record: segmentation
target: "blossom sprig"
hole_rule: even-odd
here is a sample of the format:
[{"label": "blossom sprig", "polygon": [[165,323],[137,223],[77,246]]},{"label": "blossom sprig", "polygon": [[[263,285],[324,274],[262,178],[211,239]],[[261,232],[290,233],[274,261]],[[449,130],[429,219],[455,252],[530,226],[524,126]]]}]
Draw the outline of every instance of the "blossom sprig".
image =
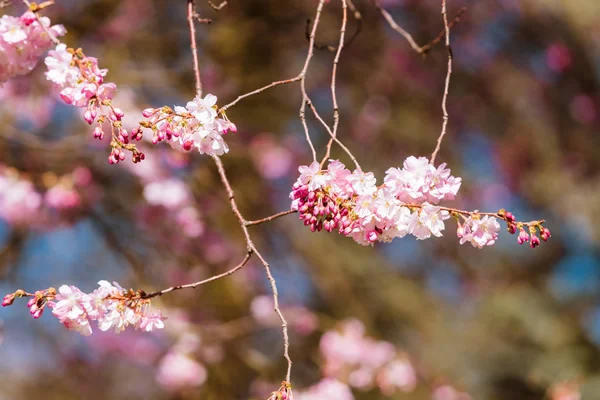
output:
[{"label": "blossom sprig", "polygon": [[230,151],[222,136],[229,131],[237,132],[235,124],[229,121],[224,112],[218,113],[217,97],[208,93],[204,98],[197,96],[184,107],[176,105],[173,109],[167,106],[145,109],[142,114],[147,120],[139,122],[139,127],[133,129],[132,136],[141,136],[144,129],[151,129],[153,133],[152,143],[156,144],[166,140],[172,147],[190,151],[195,148],[200,154],[215,155],[219,156]]},{"label": "blossom sprig", "polygon": [[290,382],[284,381],[283,381],[279,389],[271,394],[271,396],[266,400],[293,400],[293,395],[291,386]]},{"label": "blossom sprig", "polygon": [[121,123],[125,112],[111,104],[117,88],[113,82],[105,83],[104,78],[109,70],[100,69],[96,58],[86,56],[81,48],[75,49],[69,48],[61,42],[44,60],[47,67],[46,77],[60,89],[60,97],[67,104],[84,109],[83,119],[89,124],[96,124],[93,133],[94,138],[101,140],[106,136],[103,127],[104,123],[110,124],[111,136],[111,152],[108,158],[109,163],[114,164],[124,160],[126,151],[132,152],[132,161],[136,163],[143,160],[146,156],[130,141],[142,139],[141,135],[134,134],[130,135]]},{"label": "blossom sprig", "polygon": [[388,242],[396,238],[411,234],[421,241],[432,236],[440,237],[445,227],[444,221],[453,216],[458,220],[457,234],[461,244],[468,242],[478,248],[495,244],[500,228],[498,217],[506,222],[509,232],[514,233],[520,228],[519,243],[525,242],[524,227],[529,229],[532,247],[539,245],[539,239],[535,233],[539,230],[543,240],[550,238],[550,231],[542,226],[543,221],[517,222],[511,213],[501,209],[498,213],[483,213],[459,210],[438,205],[441,201],[454,199],[462,183],[461,178],[452,176],[444,163],[435,168],[427,158],[410,156],[404,162],[402,168],[391,168],[387,170],[383,185],[377,187],[374,174],[357,169],[351,172],[339,160],[330,160],[327,170],[321,170],[321,166],[315,161],[309,166],[299,166],[300,175],[289,194],[292,201],[291,209],[299,212],[300,218],[313,231],[337,231],[363,245],[371,245],[377,241]]},{"label": "blossom sprig", "polygon": [[99,284],[99,288],[90,293],[85,293],[75,286],[61,285],[57,291],[54,287],[30,293],[20,289],[13,293],[5,295],[1,305],[5,307],[12,305],[16,298],[31,297],[27,304],[33,318],[40,318],[47,307],[52,309],[52,314],[58,318],[61,323],[69,329],[76,331],[85,336],[92,335],[91,321],[97,321],[98,328],[102,331],[113,329],[115,333],[120,333],[130,326],[138,330],[150,331],[163,328],[165,319],[160,311],[152,311],[150,304],[150,300],[143,291],[125,290],[116,281],[111,284],[103,279]]},{"label": "blossom sprig", "polygon": [[36,18],[35,14],[31,9],[19,17],[4,15],[0,18],[0,85],[9,79],[19,75],[24,75],[31,72],[45,52],[52,46],[52,40],[48,32],[55,36],[62,36],[67,32],[63,25],[56,25],[52,26],[49,18],[45,17]]}]

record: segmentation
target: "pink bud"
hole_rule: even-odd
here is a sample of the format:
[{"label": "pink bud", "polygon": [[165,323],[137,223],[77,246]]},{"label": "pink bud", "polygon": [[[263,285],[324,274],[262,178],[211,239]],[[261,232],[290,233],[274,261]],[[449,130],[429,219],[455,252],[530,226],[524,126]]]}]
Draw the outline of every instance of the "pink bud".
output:
[{"label": "pink bud", "polygon": [[32,314],[33,318],[36,319],[40,318],[42,316],[43,310],[44,309],[39,309],[33,313]]},{"label": "pink bud", "polygon": [[37,299],[38,298],[34,297],[30,299],[27,304],[27,307],[30,307],[37,303]]},{"label": "pink bud", "polygon": [[464,226],[459,224],[457,228],[457,237],[459,238],[463,238],[464,234]]},{"label": "pink bud", "polygon": [[94,117],[92,113],[88,108],[84,113],[84,119],[87,123],[91,125],[94,121],[95,118]]},{"label": "pink bud", "polygon": [[97,126],[94,130],[93,135],[95,139],[103,139],[104,135],[103,131],[101,127],[102,126]]},{"label": "pink bud", "polygon": [[153,108],[147,108],[142,111],[142,115],[146,118],[148,118],[152,116],[157,110]]},{"label": "pink bud", "polygon": [[39,312],[39,306],[38,308],[37,304],[34,304],[30,306],[29,309],[30,314],[35,314],[38,310]]},{"label": "pink bud", "polygon": [[373,242],[377,241],[377,232],[373,230],[367,233],[366,238],[369,242],[373,243]]},{"label": "pink bud", "polygon": [[505,215],[506,220],[510,222],[514,222],[515,221],[515,217],[514,216],[511,212],[506,212]]},{"label": "pink bud", "polygon": [[513,223],[509,223],[508,227],[507,228],[508,232],[512,234],[516,233],[516,225]]},{"label": "pink bud", "polygon": [[192,149],[194,142],[192,140],[188,140],[182,144],[184,145],[182,146],[185,151],[189,151]]},{"label": "pink bud", "polygon": [[32,23],[36,21],[36,18],[34,13],[30,11],[26,11],[20,18],[21,22],[22,22],[27,26],[31,25]]},{"label": "pink bud", "polygon": [[547,241],[551,236],[550,230],[546,228],[543,228],[543,230],[541,234],[541,238],[545,241]]},{"label": "pink bud", "polygon": [[519,244],[522,244],[529,241],[529,235],[522,227],[521,229],[517,240]]},{"label": "pink bud", "polygon": [[12,305],[14,301],[15,297],[15,295],[13,294],[9,294],[5,295],[1,304],[2,307],[6,307]]},{"label": "pink bud", "polygon": [[116,107],[115,106],[112,110],[115,116],[118,120],[121,120],[124,115],[124,112],[120,109]]},{"label": "pink bud", "polygon": [[530,244],[531,248],[534,248],[540,245],[540,240],[537,236],[533,235],[532,234]]}]

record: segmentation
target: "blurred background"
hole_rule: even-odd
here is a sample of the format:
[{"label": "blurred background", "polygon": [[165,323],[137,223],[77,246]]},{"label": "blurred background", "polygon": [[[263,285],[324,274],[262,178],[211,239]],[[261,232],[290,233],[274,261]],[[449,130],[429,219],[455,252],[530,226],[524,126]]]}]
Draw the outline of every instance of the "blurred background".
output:
[{"label": "blurred background", "polygon": [[[294,214],[250,229],[256,243],[272,266],[291,333],[292,381],[296,398],[311,399],[332,380],[356,399],[513,400],[546,399],[557,400],[600,399],[600,128],[600,3],[592,0],[447,0],[450,19],[464,6],[467,11],[451,30],[454,70],[450,86],[448,133],[437,158],[464,180],[454,207],[489,211],[507,208],[523,221],[544,218],[554,237],[533,251],[503,229],[497,245],[481,250],[459,244],[449,220],[444,237],[420,242],[411,237],[367,248],[335,233],[311,233]],[[0,90],[0,294],[71,284],[91,292],[101,278],[148,292],[218,274],[240,262],[245,252],[244,240],[210,157],[174,151],[167,145],[142,144],[147,160],[135,165],[129,160],[112,166],[107,163],[108,141],[95,141],[79,110],[63,104],[44,76],[43,62],[30,75],[10,80]],[[266,399],[285,376],[281,334],[263,267],[254,260],[238,273],[195,290],[177,292],[152,301],[169,318],[162,332],[95,333],[85,338],[65,328],[49,313],[33,321],[22,301],[0,311],[0,400],[26,399],[43,394],[45,399]],[[348,37],[359,31],[342,54],[338,70],[338,95],[341,117],[339,136],[380,183],[386,168],[400,166],[408,155],[430,156],[441,128],[441,102],[447,59],[444,45],[437,45],[424,57],[414,52],[368,0],[354,0],[363,20],[348,19]],[[135,127],[145,107],[183,105],[195,95],[185,1],[146,0],[94,1],[58,0],[44,13],[69,30],[63,41],[97,58],[119,90],[114,103],[125,112],[125,126]],[[219,12],[200,0],[196,11],[213,24],[198,24],[198,45],[205,92],[217,94],[219,106],[272,81],[296,77],[305,60],[307,19],[313,19],[317,0],[233,0]],[[312,160],[297,113],[302,99],[297,82],[245,99],[227,112],[239,131],[225,137],[231,149],[223,159],[244,216],[254,220],[290,208],[289,194],[299,166]],[[439,0],[381,0],[380,4],[423,46],[443,29]],[[333,52],[317,49],[306,80],[309,95],[328,122],[332,121],[330,85]],[[340,1],[326,3],[317,39],[318,46],[337,45],[341,19]],[[310,115],[309,129],[321,158],[328,135]],[[20,16],[25,7],[17,1],[0,12]],[[351,165],[344,153],[334,146],[333,156]],[[352,399],[331,393],[317,398]]]}]

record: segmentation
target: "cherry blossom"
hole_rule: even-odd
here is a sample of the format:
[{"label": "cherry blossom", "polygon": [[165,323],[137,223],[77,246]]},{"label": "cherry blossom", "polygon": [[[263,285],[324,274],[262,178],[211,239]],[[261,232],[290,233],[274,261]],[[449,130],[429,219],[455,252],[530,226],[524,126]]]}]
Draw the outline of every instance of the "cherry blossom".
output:
[{"label": "cherry blossom", "polygon": [[124,160],[125,156],[124,150],[132,152],[132,161],[136,163],[145,159],[144,153],[140,152],[134,144],[130,143],[133,139],[139,141],[142,137],[141,132],[129,133],[123,126],[122,121],[124,114],[122,110],[113,106],[112,102],[117,86],[113,83],[105,83],[104,78],[109,70],[100,69],[96,58],[86,56],[81,49],[67,48],[66,44],[60,43],[50,52],[44,61],[47,67],[46,78],[54,83],[59,90],[61,99],[67,104],[84,109],[83,118],[89,124],[97,124],[93,131],[94,138],[101,140],[106,136],[102,125],[106,122],[110,124],[111,134],[111,152],[108,158],[109,163],[114,164]]},{"label": "cherry blossom", "polygon": [[49,18],[40,16],[39,23],[33,12],[27,11],[19,18],[7,15],[3,15],[0,19],[0,85],[15,76],[27,74],[32,71],[42,56],[51,46],[52,42],[48,34],[45,30],[46,29],[55,36],[63,36],[66,32],[65,28],[61,25],[56,25],[52,26]]},{"label": "cherry blossom", "polygon": [[11,305],[17,297],[31,297],[27,304],[33,318],[40,318],[46,306],[52,309],[52,313],[64,326],[85,336],[91,335],[93,331],[90,322],[97,321],[99,330],[106,331],[112,329],[118,334],[130,326],[149,332],[158,329],[164,328],[164,318],[160,311],[153,311],[150,306],[150,300],[145,298],[142,292],[127,291],[115,282],[111,284],[105,280],[98,282],[99,288],[90,293],[85,293],[75,286],[63,285],[57,290],[53,288],[37,291],[33,294],[20,290],[5,296],[2,303],[3,307]]},{"label": "cherry blossom", "polygon": [[215,155],[222,155],[228,152],[229,148],[223,137],[228,131],[237,131],[236,125],[229,121],[224,113],[218,114],[216,105],[217,97],[208,93],[204,98],[197,96],[184,107],[176,106],[172,109],[166,106],[157,109],[151,108],[145,109],[142,113],[146,120],[141,122],[132,132],[132,136],[141,136],[142,129],[151,129],[153,133],[152,140],[154,144],[165,140],[174,148],[180,148],[186,151],[196,149],[200,154]]}]

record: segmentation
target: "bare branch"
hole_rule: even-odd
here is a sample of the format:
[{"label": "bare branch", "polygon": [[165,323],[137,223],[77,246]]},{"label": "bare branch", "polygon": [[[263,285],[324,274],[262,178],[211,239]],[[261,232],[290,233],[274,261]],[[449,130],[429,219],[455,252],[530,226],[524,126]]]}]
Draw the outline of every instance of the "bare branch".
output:
[{"label": "bare branch", "polygon": [[[413,50],[420,54],[425,55],[434,46],[439,43],[446,34],[446,30],[444,27],[437,37],[428,43],[422,46],[420,46],[416,43],[411,34],[401,27],[393,18],[390,13],[381,6],[377,0],[371,0],[371,2],[379,11],[389,24],[391,28],[403,36],[408,42]],[[454,24],[458,23],[461,17],[466,11],[466,7],[461,7],[455,17],[449,24],[445,24],[445,27],[452,28]]]},{"label": "bare branch", "polygon": [[446,0],[442,0],[442,13],[446,34],[445,33],[446,41],[446,47],[448,54],[448,64],[443,96],[442,103],[443,120],[441,132],[438,138],[436,146],[431,156],[430,162],[433,166],[436,156],[440,149],[442,141],[446,133],[449,116],[447,110],[447,98],[448,96],[450,79],[452,71],[452,60],[453,56],[450,44],[450,29],[448,24],[446,6]]},{"label": "bare branch", "polygon": [[339,109],[337,100],[336,89],[337,66],[340,58],[341,52],[344,46],[344,38],[346,29],[347,17],[347,5],[346,0],[342,0],[343,15],[341,28],[340,29],[340,37],[336,55],[333,62],[331,84],[331,88],[333,107],[333,113],[334,123],[332,131],[332,136],[327,145],[325,155],[321,162],[321,168],[330,156],[332,143],[337,137],[337,132],[339,124]]},{"label": "bare branch", "polygon": [[197,51],[196,38],[196,34],[194,20],[197,16],[194,7],[194,0],[187,0],[188,15],[187,16],[190,34],[190,46],[192,53],[194,66],[195,82],[196,92],[197,96],[202,96],[202,86],[200,74],[200,70]]},{"label": "bare branch", "polygon": [[250,259],[253,253],[251,249],[247,251],[245,258],[237,265],[231,269],[225,272],[200,281],[188,284],[174,286],[164,289],[160,291],[147,294],[140,296],[144,299],[148,299],[166,294],[175,291],[185,289],[194,289],[202,285],[231,275],[240,269],[245,266]]},{"label": "bare branch", "polygon": [[269,222],[280,217],[288,215],[297,212],[296,210],[287,210],[261,219],[252,221],[245,221],[245,225],[248,226],[258,225],[267,222]]},{"label": "bare branch", "polygon": [[219,5],[215,5],[212,1],[208,0],[208,3],[214,10],[219,11],[225,7],[228,3],[228,1],[226,0],[222,1]]}]

